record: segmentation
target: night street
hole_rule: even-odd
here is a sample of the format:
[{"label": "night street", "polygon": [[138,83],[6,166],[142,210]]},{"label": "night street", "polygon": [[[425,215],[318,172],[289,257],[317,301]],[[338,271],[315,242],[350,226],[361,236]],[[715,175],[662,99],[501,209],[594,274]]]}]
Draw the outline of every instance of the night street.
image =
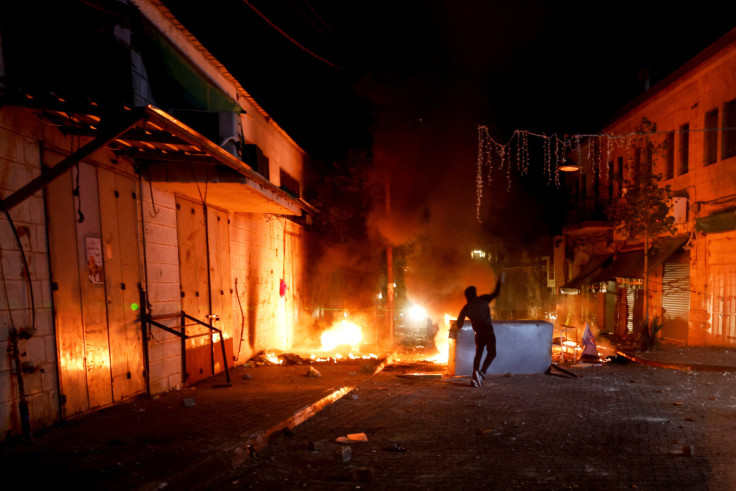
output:
[{"label": "night street", "polygon": [[[247,489],[655,489],[727,490],[736,487],[736,443],[732,437],[736,428],[733,410],[736,405],[736,374],[668,370],[633,364],[572,368],[578,379],[546,375],[498,376],[487,379],[483,387],[475,390],[460,382],[397,377],[405,371],[426,371],[429,366],[392,366],[358,388],[355,398],[347,396],[295,429],[292,436],[279,436],[257,460],[250,461],[242,470],[222,479],[214,488]],[[365,433],[368,441],[353,443],[350,461],[342,462],[335,454],[341,447],[334,439],[351,433]]]},{"label": "night street", "polygon": [[0,446],[0,469],[13,489],[183,491],[257,489],[736,490],[736,2],[700,2],[684,10],[668,2],[616,2],[595,10],[589,2],[470,0],[346,1],[324,0],[0,0]]}]

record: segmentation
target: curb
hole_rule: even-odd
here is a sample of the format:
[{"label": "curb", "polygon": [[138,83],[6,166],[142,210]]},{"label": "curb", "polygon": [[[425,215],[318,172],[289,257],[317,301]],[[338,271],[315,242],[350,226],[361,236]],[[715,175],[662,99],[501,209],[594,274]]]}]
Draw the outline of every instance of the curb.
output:
[{"label": "curb", "polygon": [[[159,482],[153,482],[139,488],[143,491],[151,491],[161,489],[161,484],[165,483],[166,489],[194,489],[206,487],[208,483],[227,472],[234,470],[256,455],[258,451],[266,446],[271,436],[286,429],[291,429],[304,422],[326,407],[332,404],[356,388],[358,385],[341,387],[316,402],[303,407],[284,420],[265,430],[257,430],[240,434],[245,439],[234,446],[217,451],[212,455],[189,467],[183,471]],[[394,362],[396,353],[391,353],[379,361],[370,377],[374,376]]]},{"label": "curb", "polygon": [[736,372],[736,366],[715,365],[692,363],[685,363],[663,362],[645,359],[627,352],[617,351],[617,354],[622,356],[634,362],[639,364],[661,368],[673,369],[687,371],[723,372]]}]

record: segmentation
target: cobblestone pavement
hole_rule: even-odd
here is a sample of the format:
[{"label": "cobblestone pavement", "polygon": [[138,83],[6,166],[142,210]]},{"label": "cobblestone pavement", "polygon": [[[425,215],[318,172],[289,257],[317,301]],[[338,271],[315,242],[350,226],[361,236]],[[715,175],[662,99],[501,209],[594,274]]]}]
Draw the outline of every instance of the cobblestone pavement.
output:
[{"label": "cobblestone pavement", "polygon": [[142,397],[74,419],[62,425],[38,432],[31,442],[7,441],[0,445],[0,472],[21,476],[29,490],[49,487],[116,490],[170,488],[189,489],[225,472],[249,457],[242,446],[254,435],[264,435],[281,429],[305,408],[312,410],[318,401],[343,394],[345,390],[369,379],[377,362],[373,360],[314,365],[321,377],[307,376],[309,365],[248,367],[231,369],[232,386],[224,388],[224,373],[178,391],[172,391],[150,399]]},{"label": "cobblestone pavement", "polygon": [[[469,388],[467,379],[434,379],[406,376],[406,372],[430,373],[431,365],[394,365],[359,386],[356,390],[286,434],[279,435],[259,456],[209,486],[214,489],[580,489],[736,490],[736,373],[679,371],[630,363],[605,365],[571,369],[579,378],[545,375],[500,376],[488,378],[481,389]],[[351,455],[334,439],[353,433],[365,433],[368,441],[349,444]]]}]

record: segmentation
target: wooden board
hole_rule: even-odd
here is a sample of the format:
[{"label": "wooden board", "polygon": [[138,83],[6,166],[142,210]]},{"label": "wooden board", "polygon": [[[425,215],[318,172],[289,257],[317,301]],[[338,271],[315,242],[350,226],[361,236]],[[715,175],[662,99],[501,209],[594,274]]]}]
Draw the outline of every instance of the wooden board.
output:
[{"label": "wooden board", "polygon": [[80,287],[82,295],[82,313],[84,329],[84,339],[88,396],[90,408],[100,407],[112,404],[112,390],[110,366],[110,352],[107,321],[107,306],[104,279],[105,275],[100,220],[97,175],[97,169],[90,164],[80,163],[78,180],[80,189],[77,206],[84,219],[76,221],[76,230],[78,250]]},{"label": "wooden board", "polygon": [[[230,242],[228,218],[227,212],[208,206],[208,242],[210,269],[210,278],[212,310],[212,314],[216,314],[220,318],[213,325],[222,330],[225,340],[229,341],[230,351],[228,355],[228,366],[232,368],[232,345],[233,327],[232,294],[230,260]],[[220,373],[225,369],[222,361],[221,348],[218,342],[214,348],[215,354],[214,373]]]},{"label": "wooden board", "polygon": [[133,179],[115,174],[103,169],[98,169],[99,194],[105,271],[105,284],[107,295],[107,307],[110,348],[110,358],[113,394],[114,401],[119,401],[143,392],[145,388],[143,353],[139,315],[140,309],[136,307],[139,300],[138,287],[140,280],[140,270],[137,225],[137,201],[136,184]]},{"label": "wooden board", "polygon": [[[203,205],[177,195],[177,228],[179,248],[180,276],[182,299],[182,308],[187,314],[204,322],[209,320],[209,298],[206,233],[204,210]],[[186,384],[193,384],[212,375],[212,354],[211,335],[186,340]],[[187,327],[187,334],[198,334],[207,331],[203,327]]]},{"label": "wooden board", "polygon": [[67,172],[46,185],[46,193],[52,282],[55,287],[53,293],[57,351],[59,367],[59,384],[63,402],[63,416],[67,417],[89,410],[85,361],[84,332],[82,322],[81,298],[75,222],[71,172]]}]

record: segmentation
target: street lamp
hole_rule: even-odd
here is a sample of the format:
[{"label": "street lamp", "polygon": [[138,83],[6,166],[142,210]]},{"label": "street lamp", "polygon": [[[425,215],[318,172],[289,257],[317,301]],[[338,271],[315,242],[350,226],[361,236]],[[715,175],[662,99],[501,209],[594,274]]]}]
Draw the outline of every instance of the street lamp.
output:
[{"label": "street lamp", "polygon": [[557,168],[561,171],[568,172],[573,172],[578,171],[582,169],[582,166],[572,161],[573,160],[567,161],[566,160],[562,162],[562,164]]}]

